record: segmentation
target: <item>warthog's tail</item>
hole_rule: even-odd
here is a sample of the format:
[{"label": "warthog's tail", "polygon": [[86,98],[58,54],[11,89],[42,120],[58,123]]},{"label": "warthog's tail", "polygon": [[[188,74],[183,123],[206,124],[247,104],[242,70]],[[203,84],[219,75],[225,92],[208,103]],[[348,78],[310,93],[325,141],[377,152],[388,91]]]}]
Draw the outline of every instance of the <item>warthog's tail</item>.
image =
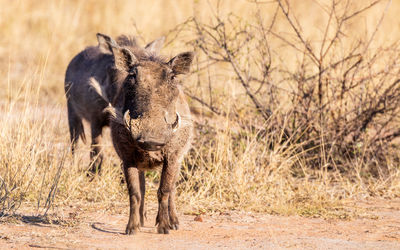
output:
[{"label": "warthog's tail", "polygon": [[70,133],[71,143],[71,147],[72,153],[74,153],[75,147],[76,144],[80,136],[84,143],[86,143],[86,139],[84,131],[83,123],[82,122],[82,118],[77,115],[71,104],[69,100],[67,102],[68,114],[68,118]]}]

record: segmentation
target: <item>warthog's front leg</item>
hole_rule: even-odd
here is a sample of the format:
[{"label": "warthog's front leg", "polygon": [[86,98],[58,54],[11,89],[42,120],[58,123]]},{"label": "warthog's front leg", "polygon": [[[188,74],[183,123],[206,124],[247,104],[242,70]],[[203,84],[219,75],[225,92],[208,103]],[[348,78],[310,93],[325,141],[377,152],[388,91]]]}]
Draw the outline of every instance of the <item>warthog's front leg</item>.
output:
[{"label": "warthog's front leg", "polygon": [[[168,234],[171,227],[170,220],[169,201],[171,193],[174,189],[175,181],[178,168],[175,165],[177,164],[169,164],[168,160],[164,160],[164,162],[161,177],[160,185],[158,191],[158,201],[159,205],[157,218],[156,219],[156,224],[158,225],[157,232],[163,234]],[[175,216],[177,221],[175,210],[173,214]],[[172,193],[172,200],[174,195]],[[174,208],[174,203],[173,206]]]},{"label": "warthog's front leg", "polygon": [[174,230],[178,230],[179,226],[179,221],[177,215],[175,203],[176,185],[177,177],[180,175],[177,173],[176,172],[175,176],[171,191],[169,197],[168,203],[169,209],[169,216],[170,228]]},{"label": "warthog's front leg", "polygon": [[135,234],[139,231],[140,223],[139,209],[141,200],[140,188],[139,175],[139,171],[137,168],[124,164],[124,171],[128,189],[129,195],[130,207],[129,220],[126,229],[126,234],[130,235]]}]

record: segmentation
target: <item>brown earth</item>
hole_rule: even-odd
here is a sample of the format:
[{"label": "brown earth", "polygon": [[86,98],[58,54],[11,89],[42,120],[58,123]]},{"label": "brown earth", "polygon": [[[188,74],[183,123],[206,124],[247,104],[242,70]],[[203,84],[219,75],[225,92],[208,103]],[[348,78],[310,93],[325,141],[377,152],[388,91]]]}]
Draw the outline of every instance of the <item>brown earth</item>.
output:
[{"label": "brown earth", "polygon": [[42,248],[55,249],[180,249],[269,249],[286,248],[309,249],[400,249],[400,199],[395,200],[377,200],[357,203],[356,206],[363,208],[364,213],[350,220],[311,218],[292,216],[287,217],[255,213],[234,211],[209,215],[201,215],[200,218],[193,215],[180,215],[181,224],[179,231],[173,231],[168,235],[160,235],[156,233],[154,225],[156,208],[148,208],[148,217],[145,226],[138,235],[128,236],[123,234],[125,225],[127,221],[127,205],[119,205],[100,209],[93,205],[89,208],[84,206],[77,206],[59,209],[47,218],[53,218],[50,224],[44,217],[36,217],[27,212],[16,218],[4,220],[0,227],[0,248],[5,249],[15,248],[20,249]]}]

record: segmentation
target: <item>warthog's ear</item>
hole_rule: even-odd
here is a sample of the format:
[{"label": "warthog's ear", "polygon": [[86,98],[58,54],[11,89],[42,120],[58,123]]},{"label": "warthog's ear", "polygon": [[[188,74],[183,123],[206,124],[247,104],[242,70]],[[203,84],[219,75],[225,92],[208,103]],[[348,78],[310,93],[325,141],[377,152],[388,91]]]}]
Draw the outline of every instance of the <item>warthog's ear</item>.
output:
[{"label": "warthog's ear", "polygon": [[189,72],[190,68],[194,55],[194,53],[192,52],[186,52],[179,54],[170,60],[168,63],[172,69],[174,74],[185,74]]},{"label": "warthog's ear", "polygon": [[128,72],[132,66],[138,63],[138,61],[134,54],[128,49],[127,48],[111,46],[114,57],[114,60],[116,68],[120,70]]},{"label": "warthog's ear", "polygon": [[151,42],[145,46],[145,49],[150,52],[154,54],[158,55],[164,43],[165,39],[165,37],[163,36]]},{"label": "warthog's ear", "polygon": [[112,53],[112,49],[111,46],[116,46],[116,42],[113,39],[106,35],[99,33],[96,34],[99,44],[98,46],[102,52],[107,53]]}]

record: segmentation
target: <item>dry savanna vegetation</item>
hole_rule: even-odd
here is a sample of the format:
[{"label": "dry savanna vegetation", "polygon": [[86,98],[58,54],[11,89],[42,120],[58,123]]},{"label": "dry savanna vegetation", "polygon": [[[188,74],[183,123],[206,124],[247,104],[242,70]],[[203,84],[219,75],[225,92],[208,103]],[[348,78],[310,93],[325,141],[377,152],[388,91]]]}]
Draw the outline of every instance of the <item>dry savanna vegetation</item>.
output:
[{"label": "dry savanna vegetation", "polygon": [[[0,216],[11,215],[26,204],[33,204],[42,215],[54,208],[80,203],[88,203],[107,208],[116,202],[128,202],[126,187],[122,180],[120,162],[111,144],[108,130],[104,131],[104,165],[100,174],[88,177],[90,145],[79,143],[76,157],[71,156],[63,85],[65,70],[71,58],[88,45],[97,45],[95,33],[100,32],[115,37],[120,34],[135,34],[143,44],[163,35],[167,40],[161,53],[167,57],[188,50],[197,52],[191,75],[182,78],[196,124],[195,141],[183,164],[178,185],[178,208],[183,213],[203,213],[233,209],[285,214],[346,218],[358,212],[351,209],[351,202],[372,197],[396,198],[400,196],[400,70],[399,17],[400,5],[399,1],[373,0],[364,1],[340,0],[296,1],[292,0],[222,1],[193,0],[163,1],[83,1],[2,1],[0,15]],[[159,174],[149,171],[147,195],[154,203]]]}]

